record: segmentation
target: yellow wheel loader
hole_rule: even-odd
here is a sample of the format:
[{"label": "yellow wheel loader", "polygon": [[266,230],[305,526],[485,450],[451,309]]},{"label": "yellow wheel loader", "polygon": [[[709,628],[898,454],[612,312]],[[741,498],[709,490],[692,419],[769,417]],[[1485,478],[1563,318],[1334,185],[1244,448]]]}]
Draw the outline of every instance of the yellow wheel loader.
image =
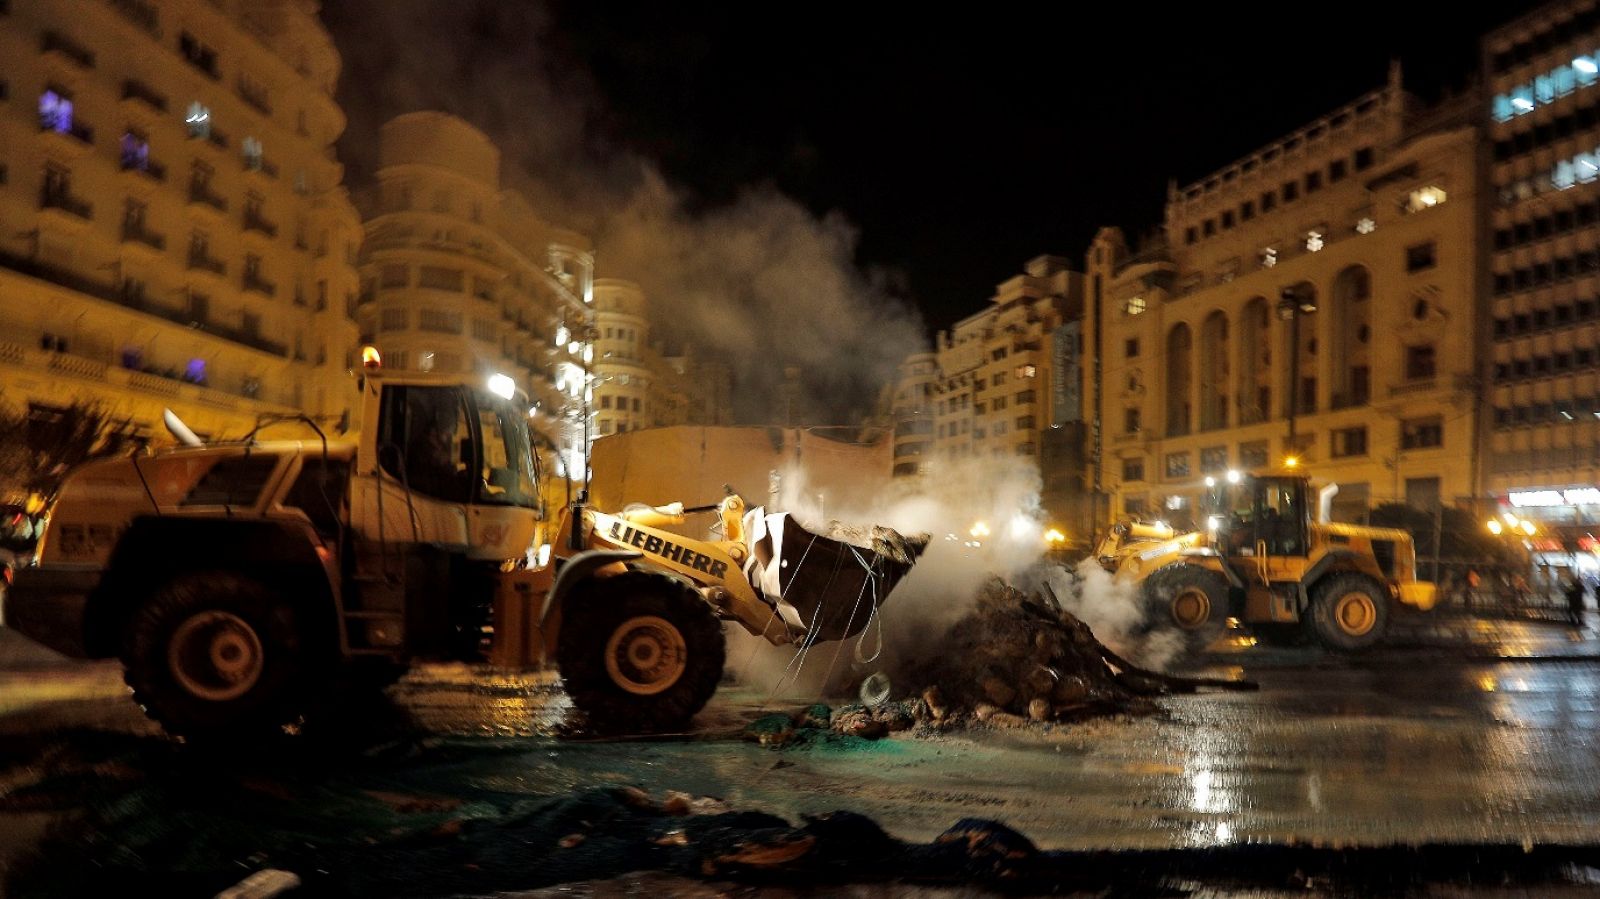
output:
[{"label": "yellow wheel loader", "polygon": [[[1204,505],[1206,529],[1179,534],[1162,522],[1117,524],[1096,550],[1099,563],[1118,578],[1139,584],[1149,626],[1181,633],[1189,649],[1199,650],[1219,637],[1231,618],[1270,643],[1310,638],[1330,649],[1354,653],[1381,643],[1396,604],[1427,610],[1435,604],[1435,585],[1416,579],[1414,542],[1406,531],[1330,522],[1329,513],[1336,487],[1331,485],[1314,494],[1309,479],[1299,472],[1287,471],[1256,476],[1230,476],[1226,483],[1209,486]],[[1313,500],[1319,500],[1316,516],[1310,511]]]},{"label": "yellow wheel loader", "polygon": [[[317,711],[333,683],[381,684],[397,678],[414,659],[486,660],[516,666],[556,664],[575,704],[596,730],[647,733],[681,728],[708,701],[720,680],[724,658],[722,622],[729,620],[778,644],[843,638],[865,628],[924,545],[879,528],[852,544],[803,531],[784,515],[748,511],[734,494],[702,509],[634,507],[612,515],[577,504],[550,530],[541,507],[536,457],[529,450],[527,401],[500,375],[483,387],[430,375],[390,375],[375,369],[361,377],[362,424],[354,440],[256,440],[204,445],[168,412],[168,425],[183,446],[150,455],[94,461],[71,473],[58,494],[34,558],[17,570],[2,613],[7,624],[39,642],[80,658],[120,658],[135,700],[170,732],[195,738],[276,729]],[[659,528],[702,510],[719,512],[721,540],[688,540]],[[545,540],[553,542],[550,565],[533,565]]]}]

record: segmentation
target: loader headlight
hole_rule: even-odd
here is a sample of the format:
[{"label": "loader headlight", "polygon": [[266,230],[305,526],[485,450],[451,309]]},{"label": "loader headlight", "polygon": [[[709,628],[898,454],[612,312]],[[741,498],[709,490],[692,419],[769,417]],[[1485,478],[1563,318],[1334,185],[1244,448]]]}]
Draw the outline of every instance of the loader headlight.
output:
[{"label": "loader headlight", "polygon": [[504,399],[511,399],[515,394],[516,387],[515,382],[511,377],[501,373],[495,373],[488,378],[487,387],[490,392]]}]

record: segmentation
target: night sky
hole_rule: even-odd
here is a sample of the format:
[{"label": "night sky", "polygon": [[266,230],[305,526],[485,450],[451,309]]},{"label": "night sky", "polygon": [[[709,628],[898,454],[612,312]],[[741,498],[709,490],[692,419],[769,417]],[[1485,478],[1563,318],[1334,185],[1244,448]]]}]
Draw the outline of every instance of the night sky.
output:
[{"label": "night sky", "polygon": [[618,156],[647,161],[677,190],[688,213],[722,208],[754,187],[783,194],[818,218],[854,227],[854,261],[876,305],[886,296],[915,309],[911,325],[927,334],[979,309],[995,286],[1040,252],[1080,258],[1096,227],[1117,224],[1133,236],[1159,224],[1168,179],[1192,181],[1383,83],[1391,58],[1403,61],[1407,87],[1427,99],[1465,86],[1476,67],[1478,34],[1538,5],[1530,2],[1452,5],[1361,1],[1338,4],[1106,4],[1098,14],[1083,4],[983,4],[936,13],[932,4],[611,4],[566,0],[526,5],[496,0],[326,0],[324,14],[347,63],[340,97],[352,120],[340,150],[358,187],[372,169],[376,125],[394,114],[428,105],[458,113],[481,126],[550,189],[561,225],[606,205],[585,195],[614,180]]}]

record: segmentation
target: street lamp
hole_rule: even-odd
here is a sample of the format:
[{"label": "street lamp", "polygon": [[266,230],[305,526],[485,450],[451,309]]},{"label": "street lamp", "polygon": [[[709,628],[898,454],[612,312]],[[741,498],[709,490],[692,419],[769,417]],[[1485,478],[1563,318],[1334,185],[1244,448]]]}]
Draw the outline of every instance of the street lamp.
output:
[{"label": "street lamp", "polygon": [[1282,287],[1276,309],[1280,320],[1290,323],[1290,364],[1291,370],[1288,400],[1288,441],[1291,451],[1297,450],[1296,419],[1298,412],[1300,388],[1299,358],[1300,352],[1300,329],[1299,322],[1301,315],[1315,313],[1317,309],[1314,292],[1301,293],[1299,286]]}]

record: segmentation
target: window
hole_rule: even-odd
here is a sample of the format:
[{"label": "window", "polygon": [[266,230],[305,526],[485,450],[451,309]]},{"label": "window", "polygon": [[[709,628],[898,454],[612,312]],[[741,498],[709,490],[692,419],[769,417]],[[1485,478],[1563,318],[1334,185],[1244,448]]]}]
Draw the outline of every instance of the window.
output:
[{"label": "window", "polygon": [[1436,186],[1426,186],[1412,191],[1403,198],[1400,204],[1401,211],[1408,214],[1420,212],[1443,204],[1447,199],[1447,194],[1443,189]]},{"label": "window", "polygon": [[1122,460],[1122,478],[1124,482],[1144,480],[1144,459],[1140,458],[1126,458]]},{"label": "window", "polygon": [[1221,226],[1224,230],[1233,228],[1235,223],[1234,212],[1230,210],[1222,212],[1221,219]]},{"label": "window", "polygon": [[495,322],[480,318],[474,318],[472,322],[472,332],[474,339],[482,341],[493,342],[498,338]]},{"label": "window", "polygon": [[1431,241],[1426,243],[1414,245],[1406,249],[1406,267],[1408,272],[1416,272],[1433,268],[1436,264],[1436,251],[1435,244]]},{"label": "window", "polygon": [[[991,357],[992,361],[998,361],[1004,359],[1007,355],[1008,350],[1004,347],[1000,347],[991,351]],[[997,379],[996,383],[998,383],[998,375]]]},{"label": "window", "polygon": [[996,372],[993,377],[992,384],[997,387],[1004,383],[1006,379],[1006,372]]},{"label": "window", "polygon": [[1198,233],[1196,228],[1192,226],[1185,228],[1185,243],[1191,245],[1197,242],[1198,238]]},{"label": "window", "polygon": [[1353,428],[1337,429],[1332,432],[1332,440],[1331,455],[1336,458],[1364,455],[1367,453],[1367,429],[1363,426]]},{"label": "window", "polygon": [[1253,441],[1240,444],[1240,465],[1247,469],[1259,469],[1267,466],[1269,454],[1267,441]]},{"label": "window", "polygon": [[992,402],[992,407],[994,411],[999,411],[1005,409],[1007,404],[1007,399],[1004,397],[996,397]]},{"label": "window", "polygon": [[402,264],[387,264],[382,267],[380,274],[380,288],[403,288],[409,285],[409,270],[407,266]]},{"label": "window", "polygon": [[1308,173],[1304,176],[1305,190],[1307,194],[1315,192],[1321,188],[1322,184],[1322,175],[1320,171],[1314,171]]},{"label": "window", "polygon": [[1274,209],[1276,204],[1276,195],[1271,192],[1266,192],[1261,194],[1260,198],[1260,209],[1264,214]]},{"label": "window", "polygon": [[419,276],[419,286],[427,288],[445,290],[455,292],[462,292],[464,285],[464,275],[461,270],[425,265],[420,267]]},{"label": "window", "polygon": [[1282,198],[1285,203],[1291,202],[1297,199],[1299,194],[1299,183],[1290,181],[1283,184],[1281,190]]},{"label": "window", "polygon": [[215,79],[220,75],[217,63],[217,54],[215,50],[201,43],[195,36],[186,31],[180,34],[179,43],[180,55],[191,65]]},{"label": "window", "polygon": [[1188,452],[1168,453],[1165,460],[1166,478],[1187,478],[1190,474],[1190,460]]},{"label": "window", "polygon": [[1357,150],[1354,155],[1354,167],[1355,171],[1363,171],[1371,167],[1374,162],[1374,149],[1370,147],[1365,147]]},{"label": "window", "polygon": [[1419,344],[1405,347],[1405,368],[1407,380],[1422,380],[1434,378],[1436,372],[1435,355],[1435,348],[1433,344]]},{"label": "window", "polygon": [[1015,372],[1016,377],[1021,378],[1035,378],[1037,375],[1037,367],[1032,364],[1025,364],[1018,367]]},{"label": "window", "polygon": [[1200,465],[1202,474],[1208,474],[1226,471],[1228,467],[1228,448],[1225,446],[1206,447],[1200,450]]},{"label": "window", "polygon": [[58,88],[48,88],[40,96],[38,107],[40,129],[64,134],[72,131],[74,106],[69,92]]},{"label": "window", "polygon": [[189,138],[204,139],[210,137],[211,119],[211,113],[207,107],[197,101],[190,104],[185,120]]},{"label": "window", "polygon": [[423,330],[444,333],[460,334],[462,330],[462,314],[453,310],[430,309],[421,309],[419,317],[419,327]]},{"label": "window", "polygon": [[1035,390],[1029,389],[1017,392],[1014,397],[1014,402],[1019,405],[1030,404],[1036,400]]},{"label": "window", "polygon": [[400,307],[387,307],[382,310],[380,322],[380,331],[386,332],[403,331],[408,327],[408,316],[407,309]]},{"label": "window", "polygon": [[612,408],[612,397],[608,395],[602,395],[600,398],[600,408],[603,409],[608,410]]},{"label": "window", "polygon": [[1442,447],[1442,417],[1436,416],[1427,418],[1403,420],[1401,426],[1401,448],[1407,450]]},{"label": "window", "polygon": [[260,141],[253,137],[245,137],[241,143],[241,151],[244,164],[248,169],[256,171],[262,170],[264,163],[264,150]]},{"label": "window", "polygon": [[144,134],[133,129],[129,129],[122,137],[120,147],[120,165],[123,170],[149,171],[149,148],[148,141]]},{"label": "window", "polygon": [[1031,415],[1018,416],[1015,420],[1015,427],[1019,430],[1032,430],[1035,426],[1035,418]]},{"label": "window", "polygon": [[124,235],[135,235],[145,233],[147,207],[145,203],[130,198],[125,201],[124,214],[122,225]]},{"label": "window", "polygon": [[1134,316],[1139,315],[1145,312],[1147,308],[1147,302],[1143,296],[1137,296],[1128,299],[1124,305],[1124,313],[1129,316]]},{"label": "window", "polygon": [[1335,183],[1345,179],[1347,172],[1347,163],[1343,160],[1335,160],[1329,164],[1328,177],[1329,183]]},{"label": "window", "polygon": [[1203,222],[1202,232],[1205,237],[1212,237],[1216,232],[1216,222],[1212,219],[1208,219]]},{"label": "window", "polygon": [[1139,357],[1140,351],[1140,342],[1138,338],[1129,338],[1125,340],[1125,357],[1130,359]]}]

